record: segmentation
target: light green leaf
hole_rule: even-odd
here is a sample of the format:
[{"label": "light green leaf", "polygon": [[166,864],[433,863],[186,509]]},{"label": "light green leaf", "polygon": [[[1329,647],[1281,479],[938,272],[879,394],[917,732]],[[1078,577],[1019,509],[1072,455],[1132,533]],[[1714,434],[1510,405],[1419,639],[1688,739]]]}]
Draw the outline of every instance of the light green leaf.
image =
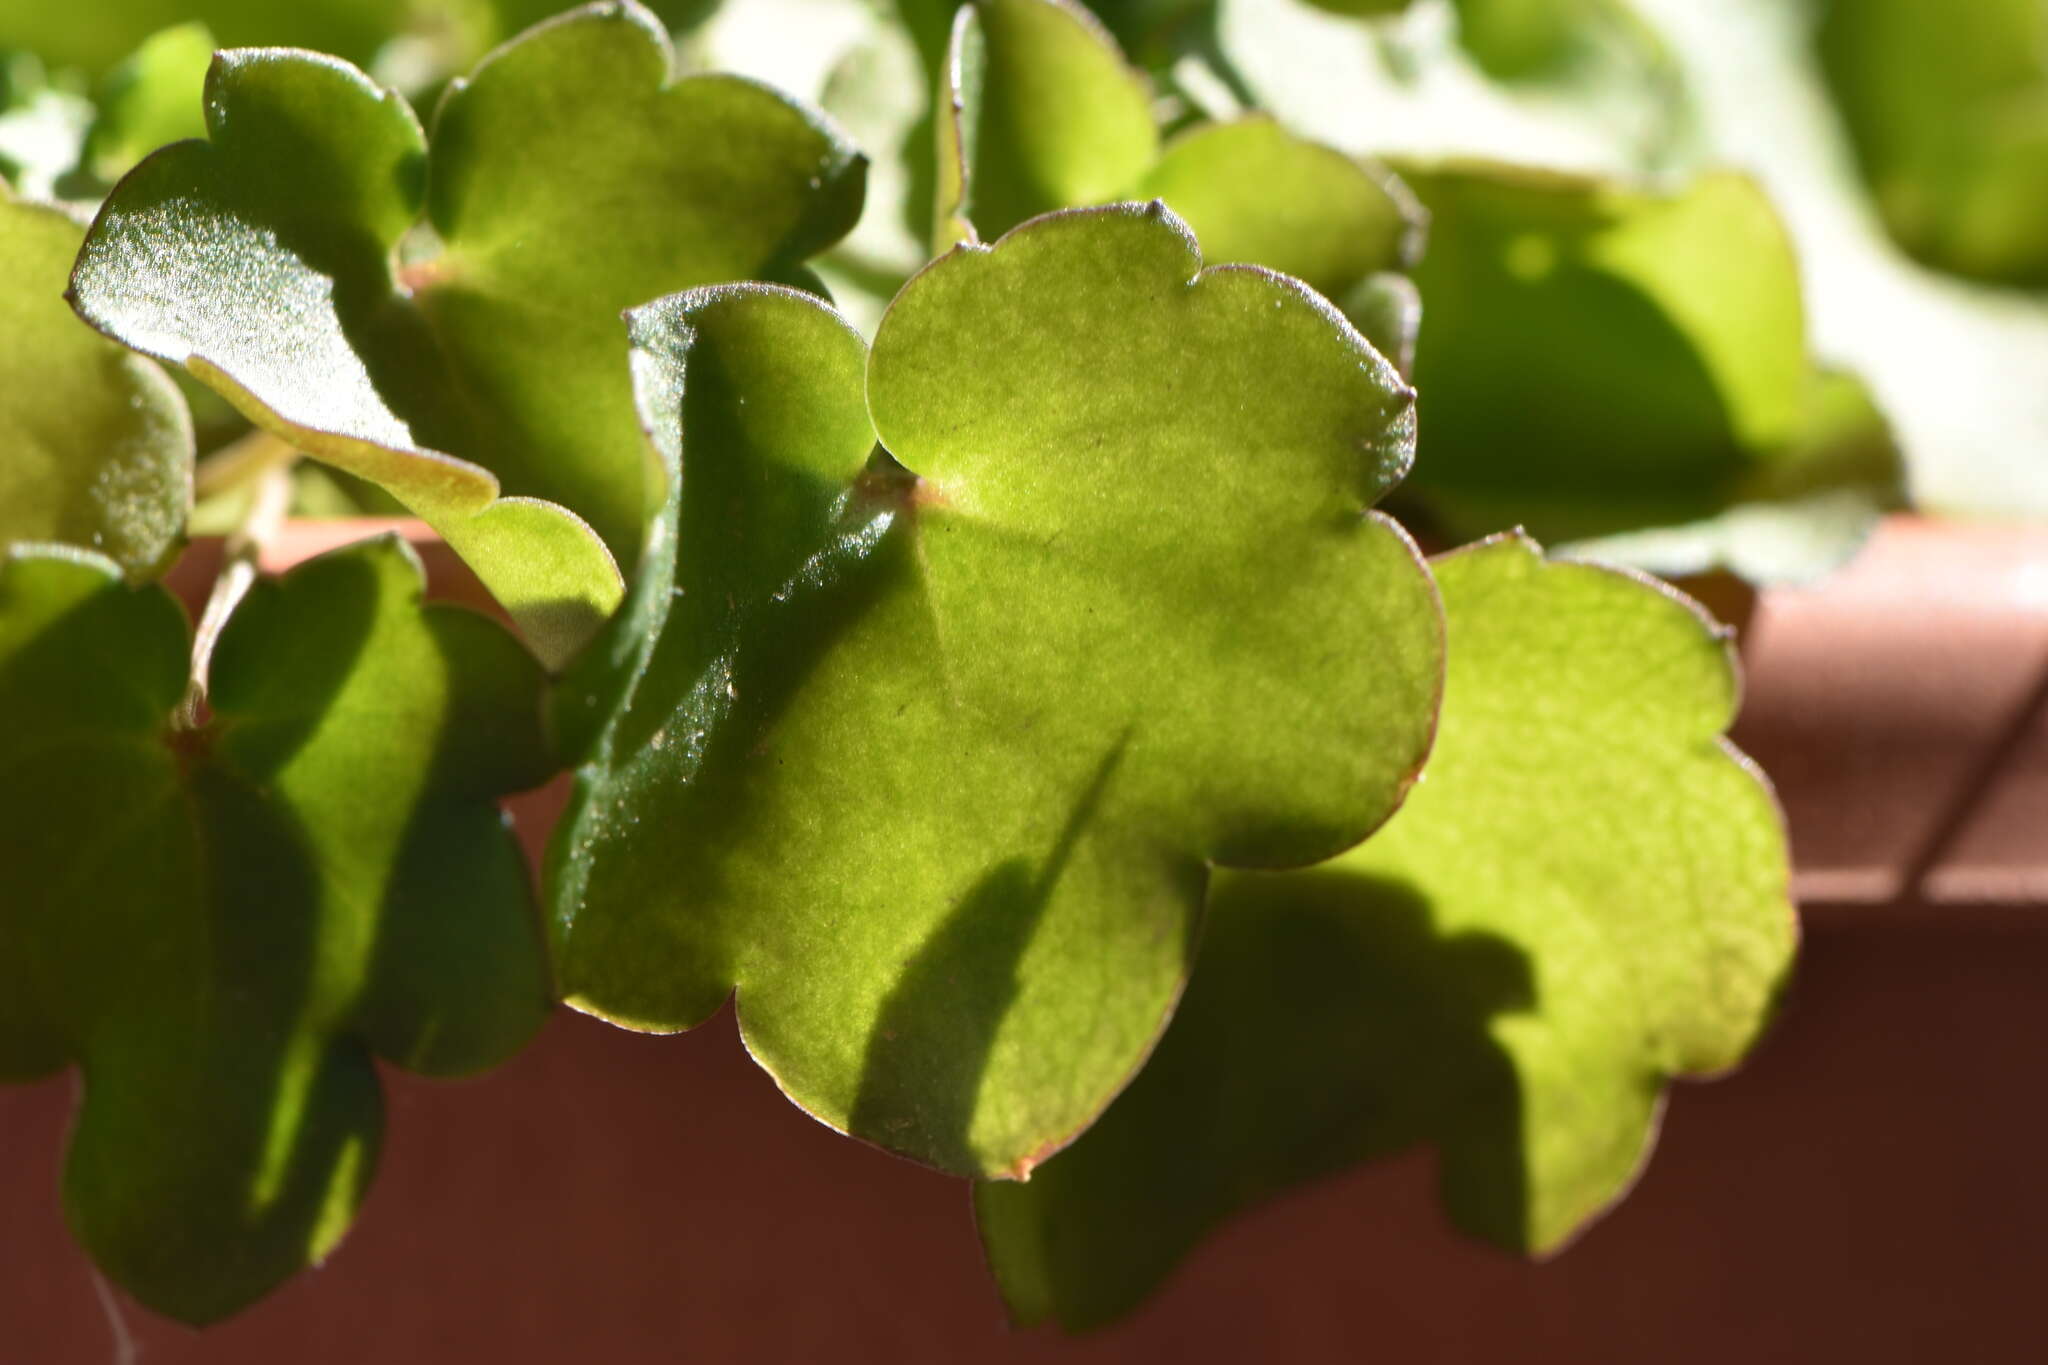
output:
[{"label": "light green leaf", "polygon": [[2036,0],[1829,0],[1821,5],[1816,41],[1823,70],[1886,226],[1910,253],[1935,266],[1994,281],[2048,287],[2048,7]]},{"label": "light green leaf", "polygon": [[229,1314],[328,1252],[346,1229],[374,1167],[382,1119],[371,1053],[416,1070],[449,1075],[487,1067],[518,1049],[548,1010],[549,976],[522,857],[494,802],[549,773],[539,722],[540,670],[497,625],[470,612],[419,606],[423,575],[409,551],[395,538],[353,546],[250,589],[211,655],[211,723],[196,732],[169,724],[185,690],[189,632],[177,602],[157,588],[126,589],[108,561],[71,552],[15,550],[0,565],[0,712],[35,722],[0,730],[0,877],[12,889],[0,916],[0,1076],[20,1080],[75,1061],[86,1081],[63,1177],[67,1218],[100,1267],[152,1309],[195,1323]]},{"label": "light green leaf", "polygon": [[1431,215],[1431,246],[1414,274],[1424,305],[1415,369],[1429,451],[1411,487],[1454,539],[1519,524],[1546,538],[1580,538],[1692,521],[1718,513],[1777,462],[1794,459],[1811,381],[1797,268],[1790,243],[1768,201],[1750,180],[1735,174],[1705,175],[1677,194],[1654,194],[1603,181],[1480,163],[1402,171]]},{"label": "light green leaf", "polygon": [[[617,603],[621,586],[610,553],[630,563],[661,492],[632,418],[620,309],[673,289],[721,280],[787,274],[849,227],[859,207],[862,161],[813,115],[758,85],[725,76],[674,78],[666,38],[648,13],[632,3],[591,5],[534,30],[493,54],[443,101],[430,158],[410,109],[349,66],[309,54],[266,50],[222,53],[208,81],[211,141],[161,151],[118,186],[89,239],[73,282],[80,312],[117,339],[188,366],[256,421],[315,456],[383,486],[436,527],[470,561],[551,666],[566,661]],[[439,252],[394,257],[425,206]]]},{"label": "light green leaf", "polygon": [[682,471],[663,537],[616,635],[562,691],[562,715],[608,717],[554,846],[553,917],[564,992],[576,1007],[648,1031],[691,1027],[736,989],[747,1046],[796,1102],[829,1124],[953,1172],[1019,1176],[1085,1126],[1142,1060],[1180,989],[1210,864],[1293,865],[1323,857],[1364,835],[1398,803],[1428,742],[1439,662],[1435,602],[1405,537],[1366,510],[1408,466],[1410,395],[1388,366],[1321,301],[1291,281],[1242,266],[1201,271],[1191,238],[1164,210],[1125,206],[1041,217],[989,248],[957,248],[913,279],[883,321],[870,356],[846,325],[807,297],[762,286],[684,295],[636,315],[636,371],[649,430]]},{"label": "light green leaf", "polygon": [[1114,41],[1093,16],[1072,0],[973,0],[956,15],[942,92],[952,103],[939,111],[937,250],[961,240],[992,240],[1032,216],[1056,209],[1123,199],[1158,156],[1158,138],[1144,77],[1126,64]]},{"label": "light green leaf", "polygon": [[154,149],[175,141],[205,136],[204,85],[216,42],[202,22],[188,22],[152,35],[101,82],[97,102],[98,111],[86,143],[85,159],[95,177],[112,183]]},{"label": "light green leaf", "polygon": [[1770,191],[1799,247],[1815,353],[1859,374],[1892,424],[1907,461],[1915,505],[1944,514],[2001,517],[2048,515],[2048,481],[2040,454],[2048,439],[2048,304],[2037,296],[1975,284],[1916,265],[1891,241],[1856,169],[1849,136],[1823,82],[1807,9],[1777,0],[1723,0],[1708,9],[1686,0],[1634,0],[1681,57],[1698,98],[1709,149],[1718,160],[1748,169]]},{"label": "light green leaf", "polygon": [[1176,139],[1138,183],[1136,197],[1163,199],[1189,223],[1212,261],[1255,263],[1296,277],[1335,300],[1373,272],[1411,266],[1422,246],[1423,219],[1412,198],[1394,177],[1325,146],[1295,137],[1267,116],[1255,115],[1231,122],[1201,126]]},{"label": "light green leaf", "polygon": [[[1189,222],[1214,262],[1256,264],[1295,276],[1331,298],[1356,302],[1352,320],[1375,342],[1404,355],[1412,345],[1417,317],[1409,287],[1390,272],[1409,266],[1421,248],[1424,214],[1403,185],[1388,171],[1295,136],[1262,114],[1193,127],[1160,151],[1141,77],[1126,65],[1111,36],[1085,12],[1064,0],[995,0],[960,11],[945,84],[958,117],[941,123],[938,160],[966,189],[966,203],[941,197],[940,241],[968,240],[1014,223],[1017,216],[976,202],[973,187],[989,179],[1006,184],[1025,174],[1038,188],[1019,198],[1032,211],[1078,207],[1118,199],[1158,198]],[[1005,123],[986,112],[1008,102],[1026,110],[1073,85],[1102,92],[1095,108],[1084,101],[1065,106],[1054,137],[1037,124]],[[1123,147],[1120,182],[1099,157],[1103,147]]]},{"label": "light green leaf", "polygon": [[0,541],[59,541],[98,550],[116,561],[131,579],[146,579],[161,569],[179,546],[191,500],[193,434],[185,404],[159,367],[96,335],[72,314],[62,297],[70,265],[85,231],[57,208],[12,200],[0,188]]},{"label": "light green leaf", "polygon": [[976,1204],[991,1263],[1018,1318],[1093,1327],[1131,1309],[1217,1222],[1282,1188],[1425,1141],[1437,1147],[1444,1202],[1462,1229],[1516,1251],[1551,1252],[1626,1190],[1646,1157],[1667,1079],[1732,1067],[1757,1036],[1784,977],[1795,938],[1782,821],[1767,786],[1721,736],[1736,708],[1736,677],[1725,635],[1663,585],[1587,565],[1545,564],[1532,543],[1508,537],[1436,561],[1447,619],[1449,661],[1439,737],[1424,780],[1392,823],[1355,851],[1305,872],[1221,874],[1190,991],[1150,1065],[1086,1136],[1023,1185],[981,1185]]}]

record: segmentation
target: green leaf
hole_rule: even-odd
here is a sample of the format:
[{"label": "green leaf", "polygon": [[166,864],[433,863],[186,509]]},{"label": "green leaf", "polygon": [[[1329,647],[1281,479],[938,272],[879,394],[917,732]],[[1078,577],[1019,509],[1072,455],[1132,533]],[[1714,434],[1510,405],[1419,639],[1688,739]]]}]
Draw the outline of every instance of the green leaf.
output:
[{"label": "green leaf", "polygon": [[[1820,358],[1860,375],[1897,433],[1917,507],[1946,514],[2006,517],[2048,514],[2048,483],[2039,454],[2048,440],[2048,305],[2039,297],[1972,284],[1913,263],[1891,241],[1858,174],[1848,132],[1828,100],[1807,10],[1775,0],[1722,0],[1709,10],[1686,0],[1634,0],[1681,58],[1698,99],[1707,148],[1719,162],[1747,168],[1771,192],[1797,244],[1807,291],[1813,348]],[[1924,69],[1915,79],[1945,80]]]},{"label": "green leaf", "polygon": [[1521,523],[1545,538],[1577,538],[1695,520],[1727,507],[1746,481],[1794,449],[1810,380],[1798,272],[1790,243],[1769,203],[1751,181],[1734,173],[1703,176],[1675,195],[1645,193],[1605,181],[1481,164],[1403,169],[1431,216],[1431,246],[1415,273],[1425,312],[1414,363],[1430,454],[1410,486],[1455,539]]},{"label": "green leaf", "polygon": [[1752,583],[1793,584],[1816,581],[1846,563],[1866,542],[1883,515],[1906,504],[1901,457],[1888,424],[1865,385],[1844,371],[1820,370],[1809,381],[1799,432],[1793,441],[1741,483],[1726,510],[1698,522],[1629,532],[1558,546],[1561,554],[1629,565],[1671,578],[1727,570]]},{"label": "green leaf", "polygon": [[97,100],[98,112],[87,139],[85,157],[94,175],[107,182],[117,180],[152,150],[175,141],[205,136],[204,85],[216,42],[202,22],[188,22],[152,35],[101,82]]},{"label": "green leaf", "polygon": [[411,0],[296,0],[287,6],[272,0],[96,0],[87,4],[50,3],[46,0],[0,0],[0,31],[6,45],[33,51],[55,66],[80,66],[93,73],[106,72],[130,56],[150,35],[187,21],[201,22],[226,43],[238,45],[295,45],[367,61],[388,37],[399,31]]},{"label": "green leaf", "polygon": [[48,540],[89,547],[110,556],[133,580],[153,576],[179,547],[191,498],[193,438],[190,420],[175,387],[156,365],[106,341],[81,324],[64,303],[65,282],[84,230],[59,209],[11,199],[0,189],[0,355],[0,543]]},{"label": "green leaf", "polygon": [[[383,486],[432,524],[469,560],[550,665],[564,663],[619,601],[619,578],[605,549],[630,564],[661,491],[633,422],[620,309],[671,290],[720,280],[794,274],[804,258],[844,233],[859,211],[863,162],[812,114],[754,83],[716,75],[675,79],[666,38],[648,12],[630,4],[594,4],[534,30],[495,53],[443,100],[429,160],[420,129],[404,102],[344,64],[310,54],[267,50],[222,53],[208,80],[211,142],[166,148],[117,186],[88,241],[73,282],[80,312],[117,339],[188,366],[256,421],[324,461]],[[394,257],[425,206],[439,253]]]},{"label": "green leaf", "polygon": [[192,1323],[223,1317],[324,1256],[345,1231],[373,1170],[382,1118],[371,1053],[433,1075],[472,1072],[512,1054],[540,1023],[549,1005],[548,968],[522,857],[494,802],[547,776],[538,667],[490,620],[452,608],[420,608],[421,569],[402,543],[390,538],[351,547],[254,586],[228,622],[211,657],[213,721],[200,731],[173,729],[168,718],[185,693],[188,631],[179,605],[160,589],[123,587],[110,562],[73,552],[16,549],[0,562],[0,712],[33,721],[0,730],[0,876],[11,889],[0,918],[0,1077],[23,1079],[75,1061],[86,1080],[63,1176],[67,1218],[98,1264],[147,1306]]},{"label": "green leaf", "polygon": [[1082,1329],[1133,1308],[1216,1223],[1282,1188],[1425,1141],[1437,1147],[1444,1200],[1459,1227],[1515,1251],[1549,1253],[1622,1194],[1646,1158],[1667,1079],[1730,1068],[1758,1035],[1786,971],[1795,936],[1781,817],[1760,775],[1720,737],[1736,709],[1736,675],[1724,634],[1663,585],[1592,566],[1544,563],[1532,543],[1508,537],[1436,561],[1447,620],[1449,660],[1439,737],[1424,780],[1392,823],[1355,851],[1304,872],[1222,874],[1214,887],[1205,943],[1186,998],[1148,1068],[1085,1137],[1023,1185],[981,1185],[976,1198],[983,1239],[1013,1314]]},{"label": "green leaf", "polygon": [[616,634],[559,698],[563,715],[608,717],[553,848],[552,911],[564,994],[579,1008],[646,1031],[691,1027],[736,989],[747,1046],[795,1101],[828,1124],[953,1172],[1019,1176],[1085,1126],[1141,1062],[1181,986],[1210,865],[1299,865],[1353,843],[1397,805],[1429,740],[1440,656],[1435,601],[1405,536],[1366,510],[1408,466],[1410,393],[1323,301],[1289,280],[1243,266],[1204,270],[1184,227],[1162,209],[1125,206],[1035,219],[992,247],[957,248],[912,280],[884,318],[870,356],[847,325],[805,296],[760,286],[679,296],[635,315],[636,369],[648,428],[682,472],[663,536]]},{"label": "green leaf", "polygon": [[[941,199],[940,243],[1006,229],[1027,213],[1135,198],[1159,198],[1189,222],[1214,262],[1255,264],[1296,276],[1329,297],[1357,304],[1347,315],[1390,354],[1404,354],[1412,347],[1416,318],[1411,289],[1390,272],[1409,266],[1422,246],[1424,215],[1404,186],[1390,173],[1294,135],[1261,114],[1191,128],[1160,151],[1142,77],[1125,65],[1113,39],[1090,15],[1064,0],[993,0],[960,11],[946,81],[956,117],[941,123],[938,157],[958,194]],[[1034,186],[988,208],[975,186],[1014,186],[1022,179]],[[1061,104],[1053,92],[1092,89],[1101,98]],[[1050,101],[1062,111],[1056,122],[1026,120]],[[1103,149],[1119,149],[1112,166]]]},{"label": "green leaf", "polygon": [[1231,122],[1202,126],[1176,139],[1138,184],[1138,197],[1160,197],[1188,221],[1212,261],[1254,263],[1295,276],[1336,300],[1373,272],[1411,266],[1421,247],[1423,220],[1412,199],[1395,178],[1324,146],[1293,136],[1267,116],[1253,115]]},{"label": "green leaf", "polygon": [[2036,0],[1976,0],[1961,6],[1941,0],[1835,0],[1821,5],[1816,40],[1821,64],[1886,226],[1909,252],[1930,264],[1970,276],[2037,287],[2048,286],[2048,9]]},{"label": "green leaf", "polygon": [[1159,142],[1144,76],[1127,65],[1107,30],[1074,0],[973,0],[956,15],[942,94],[950,93],[951,109],[939,109],[938,214],[933,233],[936,249],[956,241],[993,240],[1032,216],[1060,208],[1103,203],[1125,197],[1158,156]]}]

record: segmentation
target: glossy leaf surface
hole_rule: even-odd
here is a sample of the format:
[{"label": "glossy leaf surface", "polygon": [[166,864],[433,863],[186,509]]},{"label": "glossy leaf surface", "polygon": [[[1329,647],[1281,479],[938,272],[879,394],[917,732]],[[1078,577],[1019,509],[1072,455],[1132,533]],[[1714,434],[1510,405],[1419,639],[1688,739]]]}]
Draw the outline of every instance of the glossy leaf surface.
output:
[{"label": "glossy leaf surface", "polygon": [[1531,543],[1508,537],[1437,560],[1450,653],[1440,733],[1425,779],[1391,824],[1353,852],[1304,872],[1220,874],[1204,945],[1186,998],[1149,1066],[1088,1134],[1024,1185],[982,1185],[976,1203],[991,1262],[1018,1318],[1094,1326],[1132,1308],[1215,1223],[1292,1184],[1424,1141],[1438,1148],[1444,1202],[1461,1228],[1516,1252],[1550,1252],[1627,1188],[1647,1153],[1666,1080],[1731,1067],[1756,1037],[1785,973],[1795,934],[1782,823],[1766,785],[1720,736],[1735,712],[1736,680],[1726,639],[1669,589],[1606,569],[1544,561]]},{"label": "glossy leaf surface", "polygon": [[[406,104],[342,63],[304,53],[258,50],[223,53],[208,80],[209,141],[163,150],[118,186],[90,236],[73,282],[79,310],[113,337],[188,366],[259,422],[319,458],[383,486],[428,520],[471,562],[551,665],[565,661],[618,601],[619,578],[605,549],[630,564],[659,488],[634,427],[619,310],[665,292],[711,281],[783,274],[844,231],[859,211],[862,162],[812,115],[753,83],[715,76],[674,79],[666,40],[652,16],[633,4],[596,4],[536,29],[498,51],[443,101],[432,154]],[[425,207],[440,248],[399,268],[396,253]]]},{"label": "glossy leaf surface", "polygon": [[1434,595],[1403,535],[1365,511],[1407,468],[1410,396],[1387,365],[1315,296],[1268,272],[1200,266],[1191,238],[1165,211],[1128,206],[1035,219],[991,248],[955,249],[913,280],[883,320],[872,354],[821,304],[766,287],[687,294],[636,315],[637,371],[649,428],[682,471],[662,550],[597,661],[563,690],[564,731],[611,712],[554,847],[553,916],[563,990],[575,1006],[648,1031],[693,1026],[736,988],[747,1045],[796,1101],[829,1124],[953,1172],[1020,1176],[1083,1127],[1141,1062],[1181,986],[1210,863],[1293,866],[1354,842],[1398,804],[1428,743],[1440,661]]},{"label": "glossy leaf surface", "polygon": [[187,628],[177,603],[158,589],[125,589],[103,559],[17,550],[0,573],[0,707],[37,722],[0,733],[0,764],[10,773],[0,825],[0,869],[11,889],[0,924],[0,1073],[20,1080],[74,1061],[84,1074],[84,1096],[64,1169],[65,1208],[74,1230],[106,1273],[151,1308],[196,1323],[230,1313],[328,1252],[345,1231],[373,1170],[382,1119],[372,1053],[418,1071],[454,1075],[492,1065],[520,1047],[548,1010],[549,976],[523,861],[494,799],[544,779],[539,670],[498,625],[455,608],[421,608],[419,565],[399,541],[356,545],[251,588],[212,654],[211,723],[199,732],[168,728],[186,685]]},{"label": "glossy leaf surface", "polygon": [[191,499],[192,429],[182,398],[160,368],[91,332],[65,306],[63,290],[84,229],[59,209],[12,199],[0,188],[0,541],[55,541],[97,550],[117,562],[130,578],[145,578],[163,566],[180,543]]}]

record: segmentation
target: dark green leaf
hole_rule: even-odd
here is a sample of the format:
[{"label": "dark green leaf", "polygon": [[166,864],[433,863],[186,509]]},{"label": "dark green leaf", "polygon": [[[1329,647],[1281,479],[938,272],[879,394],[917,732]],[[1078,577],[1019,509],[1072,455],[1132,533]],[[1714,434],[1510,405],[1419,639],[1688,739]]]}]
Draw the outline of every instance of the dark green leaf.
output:
[{"label": "dark green leaf", "polygon": [[95,549],[115,560],[130,578],[143,579],[160,570],[180,543],[191,499],[192,429],[183,401],[159,367],[92,333],[66,307],[62,291],[84,230],[59,209],[10,199],[0,188],[0,457],[0,542],[51,540]]},{"label": "dark green leaf", "polygon": [[1647,1154],[1666,1080],[1730,1068],[1756,1037],[1786,970],[1795,935],[1782,822],[1766,785],[1721,736],[1736,707],[1736,677],[1724,635],[1663,586],[1592,566],[1544,564],[1533,544],[1509,537],[1438,560],[1450,651],[1440,733],[1424,780],[1393,822],[1357,850],[1305,872],[1222,874],[1213,890],[1207,936],[1186,999],[1148,1068],[1086,1136],[1023,1185],[982,1185],[976,1203],[991,1262],[1017,1317],[1091,1327],[1129,1310],[1219,1221],[1294,1183],[1425,1141],[1437,1147],[1445,1203],[1461,1228],[1515,1251],[1552,1251],[1626,1190]]},{"label": "dark green leaf", "polygon": [[683,295],[637,315],[635,363],[648,425],[683,472],[664,536],[617,634],[563,693],[564,731],[612,711],[555,845],[553,909],[564,992],[580,1008],[644,1030],[678,1030],[700,1021],[736,987],[747,1045],[797,1102],[832,1125],[952,1171],[1020,1175],[1082,1128],[1140,1063],[1179,990],[1210,864],[1299,865],[1354,842],[1398,804],[1429,738],[1439,660],[1437,611],[1405,537],[1365,511],[1407,467],[1409,395],[1389,367],[1312,293],[1261,270],[1200,266],[1186,230],[1164,211],[1130,206],[1039,218],[993,247],[954,250],[911,282],[882,323],[871,357],[844,324],[807,297],[762,287]]},{"label": "dark green leaf", "polygon": [[63,1178],[68,1219],[97,1262],[141,1302],[194,1323],[230,1313],[328,1252],[346,1229],[374,1167],[381,1117],[371,1054],[435,1075],[474,1071],[510,1055],[543,1019],[550,997],[546,961],[522,858],[494,799],[546,777],[537,667],[496,624],[466,611],[420,607],[421,571],[398,540],[355,545],[252,589],[228,623],[211,658],[213,722],[197,732],[169,724],[186,688],[187,627],[176,601],[156,588],[126,589],[107,561],[71,552],[16,550],[0,563],[0,713],[34,720],[0,730],[0,876],[10,888],[0,929],[0,1078],[23,1079],[75,1061],[86,1081]]}]

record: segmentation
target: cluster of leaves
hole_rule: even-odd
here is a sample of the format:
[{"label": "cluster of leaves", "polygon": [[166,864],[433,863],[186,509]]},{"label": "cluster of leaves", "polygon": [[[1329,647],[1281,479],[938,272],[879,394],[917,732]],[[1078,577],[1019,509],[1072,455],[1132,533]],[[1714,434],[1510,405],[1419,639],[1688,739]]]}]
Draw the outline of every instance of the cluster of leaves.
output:
[{"label": "cluster of leaves", "polygon": [[[1784,221],[1756,179],[1697,162],[1716,138],[1710,90],[1652,0],[1295,5],[1292,0],[1156,0],[1089,13],[1066,0],[906,0],[795,79],[864,134],[767,85],[677,59],[731,46],[740,20],[608,0],[543,21],[471,62],[547,4],[206,6],[186,28],[139,0],[89,34],[57,8],[0,0],[0,39],[42,52],[5,67],[0,157],[22,196],[0,202],[0,698],[16,721],[0,738],[0,1079],[79,1067],[86,1089],[64,1179],[71,1222],[100,1265],[146,1304],[194,1321],[229,1313],[333,1247],[370,1178],[380,1127],[372,1054],[436,1075],[485,1067],[514,1051],[557,999],[631,1029],[686,1030],[734,995],[747,1047],[797,1105],[854,1136],[973,1180],[988,1257],[1016,1315],[1086,1327],[1128,1310],[1221,1218],[1274,1190],[1419,1142],[1437,1147],[1452,1218],[1513,1251],[1549,1252],[1620,1196],[1647,1153],[1665,1084],[1734,1065],[1765,1023],[1794,946],[1782,826],[1763,780],[1723,739],[1738,691],[1726,635],[1681,596],[1637,572],[1553,559],[1512,527],[1672,572],[1729,564],[1757,580],[1814,575],[1849,554],[1900,484],[1879,401],[1824,346],[1806,212]],[[1884,68],[1921,6],[1830,10],[1810,36],[1893,227],[1926,259],[2027,281],[2030,134],[1985,113],[1966,206],[1944,187],[1956,154],[1900,133]],[[492,592],[510,623],[422,602],[418,567],[395,541],[366,541],[255,585],[247,559],[290,479],[299,501],[399,507],[433,525]],[[235,562],[195,632],[157,579],[194,524],[194,487],[240,524]],[[575,789],[534,889],[495,803],[568,769]],[[1470,123],[1421,118],[1453,93]]]}]

